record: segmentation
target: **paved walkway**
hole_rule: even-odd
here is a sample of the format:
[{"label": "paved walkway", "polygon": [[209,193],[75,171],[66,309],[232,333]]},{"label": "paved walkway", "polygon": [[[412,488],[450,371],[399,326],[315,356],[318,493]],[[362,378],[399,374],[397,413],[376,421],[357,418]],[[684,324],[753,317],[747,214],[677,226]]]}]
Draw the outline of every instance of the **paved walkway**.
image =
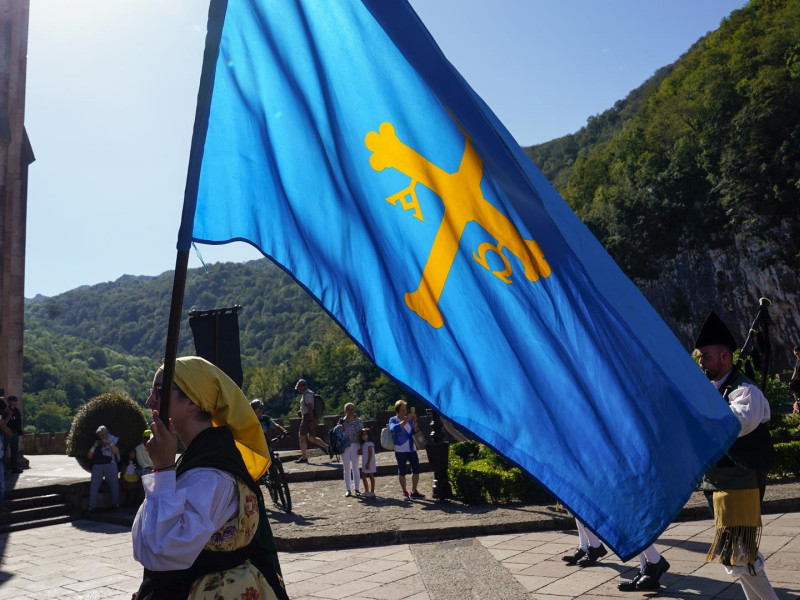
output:
[{"label": "paved walkway", "polygon": [[[376,481],[376,500],[369,500],[355,497],[345,498],[340,464],[330,462],[327,457],[315,455],[307,465],[287,460],[285,464],[293,505],[293,513],[286,514],[266,502],[279,551],[304,551],[373,546],[406,542],[434,542],[440,540],[496,534],[548,531],[574,527],[574,522],[565,512],[556,511],[553,503],[541,505],[466,505],[456,501],[442,504],[433,502],[430,497],[420,501],[406,502],[402,500],[396,474],[380,475]],[[8,482],[10,490],[52,484],[88,481],[89,476],[74,459],[64,456],[28,456],[32,467]],[[769,484],[765,499],[766,513],[800,512],[800,480]],[[705,498],[697,492],[689,499],[677,521],[710,517]],[[112,513],[101,513],[92,517],[123,525],[132,524],[134,512],[122,510]],[[430,496],[433,478],[432,472],[422,472],[419,489]],[[392,453],[379,453],[377,458],[387,466],[394,461]]]},{"label": "paved walkway", "polygon": [[[355,600],[513,600],[527,598],[542,600],[641,598],[643,594],[617,592],[618,578],[633,576],[637,560],[621,563],[613,556],[588,569],[567,566],[559,557],[575,548],[576,535],[572,530],[486,536],[424,544],[400,544],[377,547],[313,552],[281,552],[280,557],[289,595],[294,600],[346,599]],[[128,600],[138,587],[141,569],[131,556],[130,531],[123,526],[79,520],[74,523],[0,535],[0,599],[101,599]],[[720,565],[702,562],[714,529],[711,520],[672,524],[656,545],[671,564],[671,570],[661,578],[663,586],[657,598],[744,600],[740,586],[726,575]],[[781,600],[797,599],[800,583],[800,512],[766,516],[761,548],[767,559],[767,572]]]},{"label": "paved walkway", "polygon": [[[624,563],[607,556],[599,566],[583,569],[568,566],[559,559],[575,548],[577,537],[570,520],[548,506],[467,506],[460,503],[436,504],[429,500],[410,502],[400,500],[396,475],[378,477],[376,501],[343,497],[343,481],[317,478],[337,467],[318,455],[307,465],[287,463],[288,472],[297,480],[289,484],[295,505],[293,515],[272,510],[270,514],[291,599],[296,600],[329,599],[438,600],[535,598],[539,600],[594,599],[643,595],[619,593],[615,587],[620,576],[632,577],[637,559]],[[0,599],[128,599],[139,583],[141,568],[132,558],[129,526],[83,520],[72,523],[0,535]],[[707,519],[673,523],[656,544],[673,567],[663,578],[659,598],[742,600],[745,596],[719,565],[706,565],[703,560],[712,536],[713,522]],[[768,486],[766,501],[773,514],[766,515],[761,548],[767,559],[767,570],[781,600],[800,597],[800,483],[793,481]],[[88,481],[88,474],[72,459],[62,456],[29,456],[31,468],[7,481],[11,490],[61,483]],[[691,518],[706,513],[704,498],[692,497],[682,514]],[[432,474],[422,473],[420,490],[430,491]],[[117,513],[110,515],[120,519],[133,516]]]}]

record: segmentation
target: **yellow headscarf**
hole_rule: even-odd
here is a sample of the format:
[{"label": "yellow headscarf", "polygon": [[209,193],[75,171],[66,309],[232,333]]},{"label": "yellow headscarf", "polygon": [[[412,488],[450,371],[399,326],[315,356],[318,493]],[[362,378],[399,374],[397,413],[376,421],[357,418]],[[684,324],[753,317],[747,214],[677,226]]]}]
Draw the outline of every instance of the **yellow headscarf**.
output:
[{"label": "yellow headscarf", "polygon": [[259,421],[242,391],[222,370],[203,358],[195,356],[189,356],[176,359],[174,379],[175,384],[183,390],[192,402],[212,415],[212,425],[216,427],[225,426],[230,429],[249,473],[256,481],[266,473],[271,461],[265,437]]}]

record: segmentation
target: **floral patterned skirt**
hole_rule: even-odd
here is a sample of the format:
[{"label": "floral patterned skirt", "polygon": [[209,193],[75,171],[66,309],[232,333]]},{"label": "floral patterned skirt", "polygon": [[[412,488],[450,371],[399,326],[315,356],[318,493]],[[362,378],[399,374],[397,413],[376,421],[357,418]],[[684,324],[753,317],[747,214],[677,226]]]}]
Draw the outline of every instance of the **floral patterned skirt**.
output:
[{"label": "floral patterned skirt", "polygon": [[277,600],[277,596],[259,570],[254,567],[248,559],[241,565],[229,570],[208,574],[194,581],[187,600]]}]

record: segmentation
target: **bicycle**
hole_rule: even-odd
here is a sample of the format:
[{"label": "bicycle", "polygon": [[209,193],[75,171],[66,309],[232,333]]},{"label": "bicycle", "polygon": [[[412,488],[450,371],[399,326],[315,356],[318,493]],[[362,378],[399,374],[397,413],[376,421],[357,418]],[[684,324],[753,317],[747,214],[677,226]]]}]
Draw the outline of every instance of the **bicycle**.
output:
[{"label": "bicycle", "polygon": [[292,505],[288,482],[279,456],[273,449],[273,444],[289,434],[285,433],[277,436],[268,441],[268,445],[271,459],[271,464],[268,470],[259,481],[259,484],[264,486],[267,490],[273,502],[281,509],[287,513],[291,512]]}]

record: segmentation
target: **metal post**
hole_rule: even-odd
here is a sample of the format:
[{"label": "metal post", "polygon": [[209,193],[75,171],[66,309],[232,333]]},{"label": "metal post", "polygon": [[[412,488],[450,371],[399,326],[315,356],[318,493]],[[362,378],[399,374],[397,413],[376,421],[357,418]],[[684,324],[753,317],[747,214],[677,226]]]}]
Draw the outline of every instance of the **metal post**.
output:
[{"label": "metal post", "polygon": [[427,409],[426,414],[430,419],[430,440],[426,447],[429,463],[434,473],[434,479],[432,491],[433,499],[437,502],[447,502],[453,497],[448,475],[449,451],[449,443],[446,439],[440,416],[431,409]]},{"label": "metal post", "polygon": [[162,381],[162,390],[160,401],[159,415],[164,425],[168,428],[169,408],[176,359],[181,317],[189,255],[188,251],[177,251],[176,263],[166,343],[164,365],[164,373]]}]

